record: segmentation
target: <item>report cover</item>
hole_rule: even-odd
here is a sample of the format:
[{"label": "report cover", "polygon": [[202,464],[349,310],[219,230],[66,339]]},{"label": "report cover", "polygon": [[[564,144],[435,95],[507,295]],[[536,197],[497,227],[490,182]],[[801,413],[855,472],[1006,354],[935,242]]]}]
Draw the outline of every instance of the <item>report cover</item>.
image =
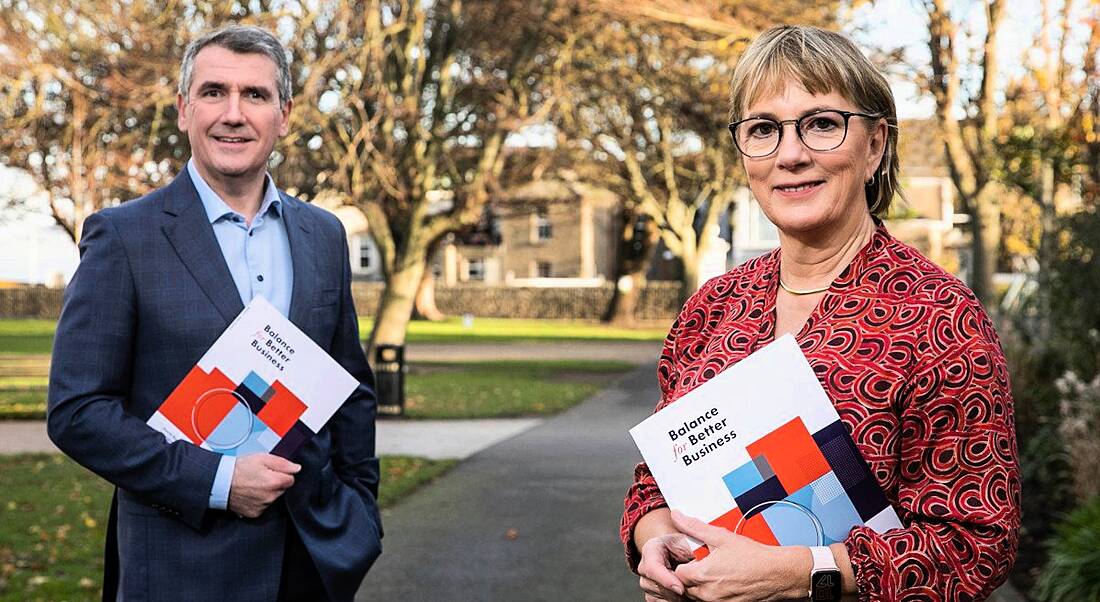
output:
[{"label": "report cover", "polygon": [[[903,526],[878,485],[828,397],[792,336],[785,335],[704,383],[629,430],[670,507],[700,519],[771,545],[826,545],[843,540],[853,526],[866,525],[879,532]],[[697,559],[706,556],[706,547],[696,549]]]},{"label": "report cover", "polygon": [[289,458],[295,450],[320,429],[359,385],[358,381],[265,299],[257,295],[207,351],[147,422],[171,441],[184,440],[222,454],[238,456],[266,452]]}]

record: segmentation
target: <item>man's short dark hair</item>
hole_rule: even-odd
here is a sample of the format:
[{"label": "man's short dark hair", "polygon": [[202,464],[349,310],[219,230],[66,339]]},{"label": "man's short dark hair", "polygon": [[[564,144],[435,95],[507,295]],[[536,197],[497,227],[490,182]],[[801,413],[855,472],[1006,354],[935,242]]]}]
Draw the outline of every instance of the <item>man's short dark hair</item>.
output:
[{"label": "man's short dark hair", "polygon": [[186,101],[192,78],[195,58],[203,48],[211,45],[221,47],[239,53],[261,54],[271,59],[277,67],[277,84],[280,106],[285,106],[292,97],[290,69],[288,54],[284,46],[269,32],[259,27],[232,25],[208,33],[190,43],[186,49],[181,64],[178,92]]}]

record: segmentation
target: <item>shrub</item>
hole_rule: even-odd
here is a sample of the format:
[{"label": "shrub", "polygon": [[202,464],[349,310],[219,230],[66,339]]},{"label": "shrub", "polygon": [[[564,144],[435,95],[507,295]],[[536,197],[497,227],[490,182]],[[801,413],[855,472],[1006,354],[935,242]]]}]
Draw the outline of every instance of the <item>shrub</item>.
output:
[{"label": "shrub", "polygon": [[1093,378],[1091,382],[1083,382],[1072,372],[1068,372],[1055,383],[1061,395],[1060,410],[1061,421],[1058,430],[1064,442],[1072,471],[1072,480],[1075,494],[1080,502],[1100,496],[1100,465],[1097,461],[1100,456],[1100,437],[1096,436],[1100,428],[1100,374]]},{"label": "shrub", "polygon": [[1048,545],[1049,559],[1033,591],[1033,596],[1040,602],[1083,602],[1100,600],[1100,521],[1100,495],[1073,512],[1055,528],[1055,534]]},{"label": "shrub", "polygon": [[1072,489],[1072,472],[1064,441],[1059,433],[1060,422],[1059,407],[1061,396],[1053,383],[1066,370],[1056,351],[1044,346],[1027,346],[1006,336],[1005,349],[1010,368],[1015,402],[1016,429],[1021,471],[1022,505],[1022,520],[1019,549],[1012,577],[1013,582],[1024,589],[1030,588],[1047,559],[1045,543],[1053,534],[1053,525],[1075,505]]}]

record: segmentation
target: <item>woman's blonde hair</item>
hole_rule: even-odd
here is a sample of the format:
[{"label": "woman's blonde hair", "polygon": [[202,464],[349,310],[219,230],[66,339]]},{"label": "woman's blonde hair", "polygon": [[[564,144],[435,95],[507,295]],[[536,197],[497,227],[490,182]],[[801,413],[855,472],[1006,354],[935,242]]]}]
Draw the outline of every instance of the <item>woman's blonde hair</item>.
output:
[{"label": "woman's blonde hair", "polygon": [[782,92],[781,87],[789,80],[798,81],[810,94],[826,94],[836,92],[858,107],[860,111],[881,116],[887,121],[887,136],[882,159],[871,183],[865,186],[867,205],[872,215],[879,217],[885,215],[898,188],[899,161],[897,155],[898,130],[895,102],[887,80],[853,43],[841,34],[810,26],[781,25],[769,29],[759,35],[746,49],[735,68],[731,90],[731,121],[743,120],[745,110],[762,96]]}]

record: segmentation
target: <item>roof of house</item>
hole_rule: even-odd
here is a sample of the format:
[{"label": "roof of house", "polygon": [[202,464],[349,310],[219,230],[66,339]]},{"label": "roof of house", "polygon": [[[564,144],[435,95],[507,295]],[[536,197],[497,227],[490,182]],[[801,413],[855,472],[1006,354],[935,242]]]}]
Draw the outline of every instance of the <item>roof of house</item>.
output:
[{"label": "roof of house", "polygon": [[494,201],[509,204],[574,203],[583,198],[593,201],[599,205],[614,204],[617,199],[616,195],[609,190],[581,182],[564,179],[543,177],[503,191],[495,197]]}]

